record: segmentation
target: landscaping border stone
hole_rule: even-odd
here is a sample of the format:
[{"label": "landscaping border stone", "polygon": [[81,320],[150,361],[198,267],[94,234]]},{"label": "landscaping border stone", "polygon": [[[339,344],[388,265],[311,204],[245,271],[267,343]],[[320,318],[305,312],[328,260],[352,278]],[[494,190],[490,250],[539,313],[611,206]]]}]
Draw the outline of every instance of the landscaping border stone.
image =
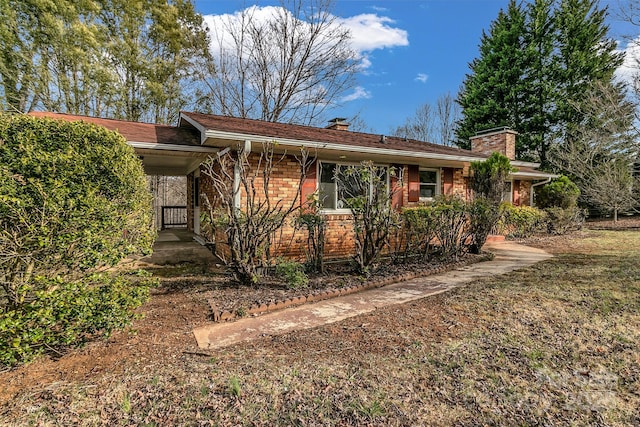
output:
[{"label": "landscaping border stone", "polygon": [[487,253],[483,257],[464,260],[411,272],[407,272],[389,277],[383,277],[373,278],[361,284],[340,288],[325,289],[312,291],[306,294],[282,300],[255,303],[245,310],[233,312],[226,310],[219,310],[213,301],[209,299],[208,303],[212,312],[212,320],[215,322],[224,322],[231,321],[248,316],[258,316],[265,313],[276,311],[291,307],[333,298],[370,289],[382,287],[395,283],[411,280],[416,278],[439,274],[469,265],[493,259],[493,254]]}]

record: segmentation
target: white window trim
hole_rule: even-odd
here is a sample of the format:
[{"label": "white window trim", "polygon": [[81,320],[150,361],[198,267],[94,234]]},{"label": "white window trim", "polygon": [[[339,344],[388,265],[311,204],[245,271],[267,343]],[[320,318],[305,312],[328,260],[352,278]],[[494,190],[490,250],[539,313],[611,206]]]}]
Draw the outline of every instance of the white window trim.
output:
[{"label": "white window trim", "polygon": [[[436,172],[436,186],[435,197],[439,196],[441,193],[441,175],[442,173],[441,168],[426,168],[420,167],[418,172],[425,171],[429,171]],[[419,202],[429,202],[434,200],[434,197],[419,197]],[[423,182],[419,181],[420,186],[419,193],[420,195],[421,186]]]},{"label": "white window trim", "polygon": [[[333,161],[325,160],[327,161],[318,160],[316,163],[316,190],[319,195],[319,191],[321,182],[321,167],[322,163],[339,165],[344,166],[358,166],[362,163],[356,162]],[[352,214],[351,209],[347,208],[339,208],[333,209],[327,208],[323,208],[319,211],[324,214],[331,214],[335,215],[346,214]],[[374,166],[381,167],[386,167],[388,171],[392,167],[387,164],[380,164],[374,163]],[[387,187],[390,188],[390,175],[391,174],[387,173]]]}]

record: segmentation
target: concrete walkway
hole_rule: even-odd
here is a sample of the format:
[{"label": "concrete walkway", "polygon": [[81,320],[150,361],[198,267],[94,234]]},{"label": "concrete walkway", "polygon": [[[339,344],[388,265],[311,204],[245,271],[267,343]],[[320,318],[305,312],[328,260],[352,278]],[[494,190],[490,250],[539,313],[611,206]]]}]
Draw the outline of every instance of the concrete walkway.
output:
[{"label": "concrete walkway", "polygon": [[204,265],[214,265],[220,262],[212,253],[209,249],[194,240],[194,233],[190,232],[185,229],[166,229],[158,232],[158,236],[154,244],[152,255],[140,259],[140,262],[157,265],[173,265],[183,263],[188,263]]},{"label": "concrete walkway", "polygon": [[229,323],[213,323],[197,328],[193,331],[199,347],[203,349],[212,349],[224,347],[235,343],[254,339],[267,335],[275,335],[337,322],[350,317],[373,311],[381,307],[404,303],[444,292],[483,277],[508,273],[514,270],[526,267],[552,257],[544,251],[510,242],[486,244],[485,248],[496,254],[494,260],[471,265],[444,273],[411,280],[360,292],[261,315],[257,317],[245,318]]}]

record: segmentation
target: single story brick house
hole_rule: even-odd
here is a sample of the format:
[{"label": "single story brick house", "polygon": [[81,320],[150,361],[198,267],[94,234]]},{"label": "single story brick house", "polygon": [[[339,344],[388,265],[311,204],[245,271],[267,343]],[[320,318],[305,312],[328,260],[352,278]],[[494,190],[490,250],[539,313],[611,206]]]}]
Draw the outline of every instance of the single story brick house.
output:
[{"label": "single story brick house", "polygon": [[[539,164],[515,160],[515,145],[517,133],[509,129],[496,129],[477,135],[471,139],[471,151],[397,137],[349,131],[344,119],[332,119],[326,128],[320,128],[181,111],[177,126],[150,124],[46,112],[35,112],[31,115],[74,121],[81,120],[97,124],[121,133],[142,159],[146,173],[152,175],[183,175],[187,177],[187,202],[188,229],[200,235],[200,213],[203,195],[210,191],[210,184],[200,165],[210,156],[225,149],[243,149],[256,159],[265,142],[277,142],[278,151],[291,153],[291,161],[280,162],[273,171],[272,183],[278,190],[276,196],[285,199],[294,197],[296,191],[301,191],[300,201],[304,202],[309,194],[318,191],[323,195],[322,202],[328,221],[325,251],[328,256],[343,256],[351,253],[353,246],[348,209],[343,209],[336,184],[333,180],[333,170],[342,165],[357,164],[362,161],[372,161],[381,166],[390,166],[403,171],[404,185],[394,197],[393,203],[396,208],[415,206],[428,201],[441,194],[470,197],[468,186],[469,166],[471,162],[485,159],[495,151],[506,155],[517,170],[509,178],[505,199],[516,205],[533,205],[533,187],[548,182],[554,175],[537,170]],[[310,166],[301,189],[296,186],[301,167],[292,157],[304,147],[315,154],[317,160]],[[287,250],[293,254],[300,253],[301,237],[291,236]]]}]

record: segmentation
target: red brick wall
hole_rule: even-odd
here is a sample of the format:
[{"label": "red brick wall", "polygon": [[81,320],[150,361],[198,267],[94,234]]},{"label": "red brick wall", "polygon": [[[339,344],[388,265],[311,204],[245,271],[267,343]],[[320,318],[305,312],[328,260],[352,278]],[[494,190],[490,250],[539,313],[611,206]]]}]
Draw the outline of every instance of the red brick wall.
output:
[{"label": "red brick wall", "polygon": [[511,160],[515,160],[516,137],[517,133],[511,130],[506,129],[501,131],[486,133],[488,134],[474,136],[470,139],[471,143],[471,151],[489,156],[494,152],[498,152],[506,156]]},{"label": "red brick wall", "polygon": [[[330,258],[352,256],[355,247],[353,239],[353,226],[349,214],[328,214],[325,247],[325,257]],[[300,164],[292,157],[287,157],[274,167],[270,180],[270,195],[273,203],[280,201],[287,206],[296,196],[299,182]],[[284,255],[300,260],[304,260],[304,250],[306,246],[306,232],[302,230],[295,230],[293,226],[293,218],[290,218],[283,229],[273,237],[271,250],[273,256],[280,256]],[[441,168],[441,190],[443,194],[456,195],[469,199],[464,168]],[[415,181],[418,177],[409,171],[418,169],[411,166],[403,165],[393,165],[403,171],[404,183],[400,191],[393,199],[394,206],[402,206],[407,207],[419,205],[419,201],[410,201],[410,189],[415,187]],[[314,163],[309,171],[301,189],[303,196],[298,198],[298,204],[304,203],[307,196],[315,192],[317,187],[316,164]],[[519,190],[522,203],[528,203],[530,191],[530,182],[520,181]],[[211,182],[201,173],[200,182],[201,192],[212,193]],[[226,244],[222,235],[218,235],[218,248],[224,250]],[[250,164],[255,167],[258,160],[258,154],[250,154]],[[191,201],[192,175],[188,179],[188,200]],[[261,189],[262,181],[262,176],[256,176],[256,187]],[[242,201],[247,200],[242,190]],[[192,230],[192,216],[189,219]],[[392,178],[392,186],[397,182]],[[416,193],[419,194],[419,182]],[[412,178],[414,186],[410,186]],[[192,206],[190,210],[192,215]]]}]

